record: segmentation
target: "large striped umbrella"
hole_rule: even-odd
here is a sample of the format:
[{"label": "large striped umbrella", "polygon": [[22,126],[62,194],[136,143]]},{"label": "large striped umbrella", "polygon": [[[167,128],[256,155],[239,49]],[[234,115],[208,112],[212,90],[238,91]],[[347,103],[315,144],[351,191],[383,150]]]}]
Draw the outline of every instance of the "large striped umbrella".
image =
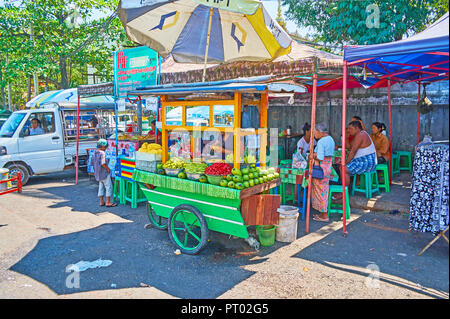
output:
[{"label": "large striped umbrella", "polygon": [[165,58],[170,52],[176,62],[185,63],[206,63],[220,63],[238,61],[269,61],[290,52],[292,39],[267,12],[260,1],[256,0],[121,0],[119,6],[119,16],[130,40],[153,49]]}]

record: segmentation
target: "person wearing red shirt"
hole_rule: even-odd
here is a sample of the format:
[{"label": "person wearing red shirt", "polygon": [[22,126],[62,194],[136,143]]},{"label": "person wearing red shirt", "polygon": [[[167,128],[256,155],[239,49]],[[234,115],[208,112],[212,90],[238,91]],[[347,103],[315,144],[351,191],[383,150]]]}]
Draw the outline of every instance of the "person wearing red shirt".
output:
[{"label": "person wearing red shirt", "polygon": [[151,140],[155,140],[155,130],[157,130],[157,134],[157,138],[158,144],[161,144],[162,140],[162,135],[161,131],[156,129],[156,120],[153,120],[151,123],[151,125],[152,129],[147,133],[147,137]]}]

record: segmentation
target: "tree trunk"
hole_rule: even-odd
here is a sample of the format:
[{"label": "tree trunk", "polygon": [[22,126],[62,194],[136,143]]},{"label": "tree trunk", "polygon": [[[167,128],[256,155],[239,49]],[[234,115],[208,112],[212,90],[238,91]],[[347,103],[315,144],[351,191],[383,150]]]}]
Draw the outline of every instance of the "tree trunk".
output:
[{"label": "tree trunk", "polygon": [[60,70],[61,79],[60,86],[63,89],[67,89],[68,87],[67,65],[67,58],[63,56],[61,56],[59,60]]},{"label": "tree trunk", "polygon": [[[3,106],[4,109],[7,109],[6,98],[5,93],[5,89],[3,85],[1,87],[1,91]],[[3,81],[3,76],[1,68],[0,69],[0,81]]]},{"label": "tree trunk", "polygon": [[27,97],[27,101],[30,101],[31,99],[31,84],[32,82],[31,75],[28,75],[28,86]]}]

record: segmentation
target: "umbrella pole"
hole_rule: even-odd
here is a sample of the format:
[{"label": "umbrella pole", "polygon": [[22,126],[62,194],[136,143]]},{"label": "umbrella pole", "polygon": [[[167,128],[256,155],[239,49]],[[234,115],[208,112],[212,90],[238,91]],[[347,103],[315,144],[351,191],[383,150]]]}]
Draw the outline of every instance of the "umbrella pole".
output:
[{"label": "umbrella pole", "polygon": [[347,76],[348,66],[347,61],[344,61],[343,72],[343,91],[342,114],[342,140],[341,163],[341,178],[343,199],[343,208],[342,206],[343,214],[343,231],[344,235],[347,234],[346,225],[346,205],[347,205],[346,201],[347,199],[345,195],[346,183],[346,176],[345,172],[346,166],[346,122],[347,100]]},{"label": "umbrella pole", "polygon": [[314,137],[316,117],[316,105],[317,83],[317,74],[316,71],[313,75],[313,80],[312,103],[311,127],[310,150],[310,158],[309,167],[308,186],[307,201],[306,222],[306,234],[310,233],[309,232],[309,223],[311,204],[312,182],[312,170],[314,163]]},{"label": "umbrella pole", "polygon": [[80,113],[80,96],[78,93],[77,102],[77,128],[76,147],[76,179],[75,184],[78,184],[78,177],[79,159],[79,135],[80,119],[79,121]]},{"label": "umbrella pole", "polygon": [[[418,110],[417,115],[417,130],[416,145],[420,144],[419,143],[420,125],[420,113]],[[421,83],[419,80],[418,85],[418,102],[420,102],[421,94]]]},{"label": "umbrella pole", "polygon": [[393,147],[392,126],[392,122],[391,103],[391,80],[389,77],[388,82],[388,101],[389,121],[389,132],[390,152],[390,168],[389,172],[390,176],[389,175],[390,180],[389,181],[391,186],[392,182],[392,175],[393,161],[392,157],[393,153]]},{"label": "umbrella pole", "polygon": [[202,82],[205,82],[206,72],[206,68],[208,56],[209,47],[211,28],[213,12],[213,8],[210,8],[209,23],[208,27],[208,31],[206,47],[205,53],[204,66],[203,73]]}]

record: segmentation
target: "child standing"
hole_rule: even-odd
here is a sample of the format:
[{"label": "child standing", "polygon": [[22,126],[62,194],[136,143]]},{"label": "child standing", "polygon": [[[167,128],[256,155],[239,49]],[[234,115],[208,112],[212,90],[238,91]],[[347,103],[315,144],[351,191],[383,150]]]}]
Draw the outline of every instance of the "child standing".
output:
[{"label": "child standing", "polygon": [[[113,193],[113,185],[111,179],[110,172],[111,172],[107,164],[106,158],[105,151],[108,145],[107,141],[104,139],[100,139],[97,144],[97,149],[94,154],[92,158],[92,165],[94,169],[94,174],[95,178],[99,183],[98,196],[100,200],[100,206],[113,207],[118,205],[111,202],[111,197]],[[106,195],[106,203],[104,198]]]}]

